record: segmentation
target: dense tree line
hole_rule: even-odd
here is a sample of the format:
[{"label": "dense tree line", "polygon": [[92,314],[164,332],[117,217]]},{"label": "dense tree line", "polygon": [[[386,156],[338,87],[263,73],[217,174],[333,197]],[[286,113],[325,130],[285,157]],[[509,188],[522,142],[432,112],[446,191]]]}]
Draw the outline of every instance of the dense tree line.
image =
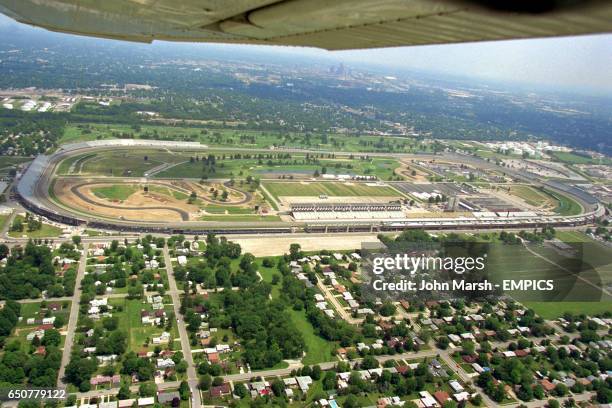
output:
[{"label": "dense tree line", "polygon": [[64,280],[57,278],[51,249],[45,245],[37,245],[33,241],[29,241],[24,248],[18,247],[13,248],[5,267],[0,268],[0,299],[20,299],[40,297],[42,291],[51,289],[54,294],[61,295],[73,293],[75,273],[68,273]]}]

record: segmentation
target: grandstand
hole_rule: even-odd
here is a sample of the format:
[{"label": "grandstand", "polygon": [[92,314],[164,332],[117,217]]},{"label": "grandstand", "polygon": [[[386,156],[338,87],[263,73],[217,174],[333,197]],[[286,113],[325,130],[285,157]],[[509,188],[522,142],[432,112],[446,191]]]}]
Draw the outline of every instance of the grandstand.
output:
[{"label": "grandstand", "polygon": [[307,203],[295,204],[291,206],[291,213],[296,221],[336,220],[394,220],[405,219],[406,217],[400,204],[389,203],[387,204],[374,203],[370,204],[366,203],[349,204],[351,203],[333,204]]}]

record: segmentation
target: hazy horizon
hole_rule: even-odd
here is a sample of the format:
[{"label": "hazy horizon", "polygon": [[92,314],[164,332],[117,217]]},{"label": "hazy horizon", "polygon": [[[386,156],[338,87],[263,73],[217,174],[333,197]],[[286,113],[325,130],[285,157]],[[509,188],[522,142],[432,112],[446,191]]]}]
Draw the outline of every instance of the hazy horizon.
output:
[{"label": "hazy horizon", "polygon": [[[358,66],[362,65],[391,71],[412,70],[472,79],[520,84],[524,87],[532,85],[544,88],[588,94],[595,96],[607,96],[612,94],[612,51],[612,34],[601,34],[584,36],[453,44],[336,51],[329,51],[315,48],[201,43],[177,43],[156,41],[151,44],[131,43],[134,47],[149,47],[152,51],[171,48],[182,49],[193,47],[199,50],[213,50],[225,52],[234,59],[241,53],[256,53],[275,54],[286,58],[297,57],[328,60]],[[68,37],[78,37],[70,34],[59,34],[22,24],[0,14],[0,27],[14,27]],[[93,39],[97,42],[116,42],[115,40]]]}]

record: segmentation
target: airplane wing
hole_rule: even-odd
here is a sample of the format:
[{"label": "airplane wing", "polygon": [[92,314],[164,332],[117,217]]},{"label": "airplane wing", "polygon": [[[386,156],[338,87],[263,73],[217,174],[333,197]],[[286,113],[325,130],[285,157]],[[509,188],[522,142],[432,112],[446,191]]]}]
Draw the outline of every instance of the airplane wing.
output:
[{"label": "airplane wing", "polygon": [[304,46],[318,47],[333,50],[450,43],[587,34],[612,32],[612,2],[607,0],[348,0],[102,0],[0,0],[0,11],[18,21],[55,31],[107,38],[144,42],[156,40]]}]

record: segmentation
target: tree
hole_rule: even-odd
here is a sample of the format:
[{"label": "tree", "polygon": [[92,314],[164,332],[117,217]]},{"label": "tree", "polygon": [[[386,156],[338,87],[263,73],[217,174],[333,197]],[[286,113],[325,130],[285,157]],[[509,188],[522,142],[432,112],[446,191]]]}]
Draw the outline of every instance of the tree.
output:
[{"label": "tree", "polygon": [[212,382],[212,378],[210,374],[205,374],[200,378],[199,385],[198,385],[201,390],[206,391],[210,389]]},{"label": "tree", "polygon": [[179,387],[179,392],[181,400],[186,401],[188,400],[191,394],[189,386],[187,382],[183,380],[180,384]]},{"label": "tree", "polygon": [[152,397],[156,395],[157,389],[156,385],[154,384],[141,384],[139,387],[139,396],[142,397]]},{"label": "tree", "polygon": [[0,244],[0,259],[6,258],[7,257],[9,253],[9,249],[7,245],[5,244]]},{"label": "tree", "polygon": [[283,381],[279,380],[281,379],[277,379],[272,382],[271,387],[272,390],[277,397],[281,397],[284,396],[284,391],[285,387]]},{"label": "tree", "polygon": [[77,235],[73,236],[72,237],[72,242],[77,246],[79,246],[81,243],[81,237]]},{"label": "tree", "polygon": [[243,398],[244,398],[248,395],[248,391],[246,387],[243,383],[238,383],[234,385],[234,394],[242,399]]},{"label": "tree", "polygon": [[124,382],[125,383],[122,383],[118,392],[117,397],[120,400],[130,399],[131,397],[131,392],[128,384]]},{"label": "tree", "polygon": [[300,244],[296,243],[292,243],[290,246],[290,257],[292,260],[296,260],[300,258],[301,258],[302,254],[301,253],[301,248]]}]

